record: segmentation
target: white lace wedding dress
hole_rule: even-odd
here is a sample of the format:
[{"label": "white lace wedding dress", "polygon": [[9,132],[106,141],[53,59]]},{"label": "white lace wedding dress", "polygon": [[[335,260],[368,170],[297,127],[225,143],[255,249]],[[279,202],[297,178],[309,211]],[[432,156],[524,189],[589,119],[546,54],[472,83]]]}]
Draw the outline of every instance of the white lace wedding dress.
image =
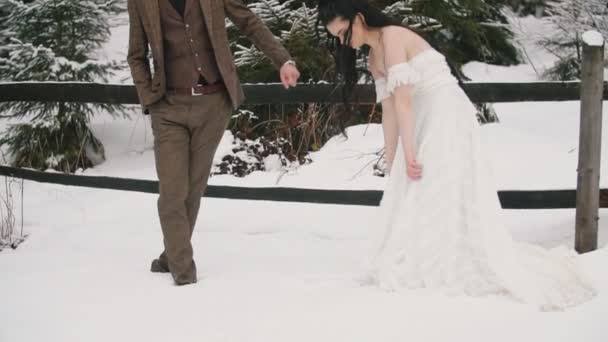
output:
[{"label": "white lace wedding dress", "polygon": [[502,221],[500,204],[490,166],[482,148],[475,108],[450,72],[444,56],[435,50],[429,48],[406,63],[396,64],[388,69],[386,78],[376,79],[378,102],[390,96],[396,86],[410,84],[415,124],[416,159],[424,166],[421,180],[413,181],[407,177],[403,150],[400,141],[380,206],[371,260],[371,279],[377,286],[392,290],[403,288],[440,288],[454,294],[478,295],[491,294],[506,294],[518,300],[536,305],[544,309],[560,309],[584,302],[594,296],[594,289],[578,270],[576,253],[566,248],[547,250],[537,246],[514,242]]}]

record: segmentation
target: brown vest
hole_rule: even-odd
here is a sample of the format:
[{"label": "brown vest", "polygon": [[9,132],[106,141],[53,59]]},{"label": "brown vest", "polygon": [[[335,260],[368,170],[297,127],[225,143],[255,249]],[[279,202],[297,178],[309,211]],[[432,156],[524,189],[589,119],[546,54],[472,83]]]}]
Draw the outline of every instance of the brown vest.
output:
[{"label": "brown vest", "polygon": [[186,0],[184,18],[177,12],[169,0],[159,0],[165,62],[166,82],[167,88],[189,88],[197,84],[201,76],[210,84],[221,79],[219,71],[200,4],[198,0]]}]

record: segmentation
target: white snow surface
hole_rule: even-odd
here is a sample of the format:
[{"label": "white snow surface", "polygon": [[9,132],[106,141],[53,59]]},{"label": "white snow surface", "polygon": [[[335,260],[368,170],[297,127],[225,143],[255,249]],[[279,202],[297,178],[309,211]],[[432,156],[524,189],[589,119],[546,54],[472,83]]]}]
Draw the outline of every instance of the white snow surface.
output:
[{"label": "white snow surface", "polygon": [[[156,208],[156,195],[24,182],[24,231],[30,236],[18,249],[0,251],[0,294],[0,342],[79,341],[204,341],[208,342],[377,341],[508,341],[608,341],[608,327],[605,323],[608,312],[608,209],[599,210],[600,250],[581,256],[583,266],[600,294],[591,301],[566,311],[548,313],[503,297],[448,297],[424,290],[389,293],[361,284],[375,207],[204,199],[193,239],[199,279],[196,285],[175,288],[169,275],[149,273],[149,263],[162,249],[162,238]],[[580,103],[574,102],[495,104],[501,122],[482,126],[484,144],[491,150],[500,190],[575,189]],[[213,176],[209,184],[346,189],[382,189],[384,179],[373,176],[370,163],[382,145],[382,131],[379,125],[350,127],[348,140],[337,136],[311,156],[314,162],[291,173],[257,172],[245,178]],[[149,117],[135,114],[132,119],[112,119],[102,113],[94,119],[93,130],[105,145],[107,161],[83,174],[156,180]],[[515,239],[551,247],[559,245],[573,247],[575,210],[507,210],[507,224]],[[476,62],[467,64],[464,72],[476,81],[538,81],[535,70],[551,65],[551,56],[533,46],[529,32],[536,32],[542,24],[532,17],[519,20],[516,41],[528,50],[529,63],[506,68]],[[110,56],[125,55],[126,27],[119,27],[105,52]],[[608,139],[603,139],[601,185],[608,188]],[[233,137],[227,131],[216,156],[230,149]],[[608,133],[608,123],[604,119],[602,131]]]},{"label": "white snow surface", "polygon": [[584,42],[588,45],[591,46],[599,46],[599,47],[603,46],[604,42],[604,38],[603,37],[599,32],[595,31],[588,31],[584,33],[582,37]]}]

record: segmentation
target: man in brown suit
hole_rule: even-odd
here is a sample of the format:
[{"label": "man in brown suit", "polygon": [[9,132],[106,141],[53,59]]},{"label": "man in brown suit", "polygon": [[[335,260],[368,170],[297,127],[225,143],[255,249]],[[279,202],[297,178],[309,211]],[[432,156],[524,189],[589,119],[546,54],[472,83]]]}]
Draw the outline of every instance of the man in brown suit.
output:
[{"label": "man in brown suit", "polygon": [[[265,25],[239,0],[128,0],[130,27],[128,61],[139,98],[145,113],[151,115],[154,144],[155,161],[159,182],[158,212],[164,239],[164,251],[151,264],[151,272],[170,272],[177,286],[197,282],[191,239],[200,204],[200,200],[206,188],[214,154],[228,123],[231,112],[242,104],[244,97],[230,48],[225,23],[226,16],[280,69],[280,78],[286,88],[296,85],[299,73],[288,52],[284,49]],[[151,71],[148,55],[149,48],[152,53],[153,67]]]}]

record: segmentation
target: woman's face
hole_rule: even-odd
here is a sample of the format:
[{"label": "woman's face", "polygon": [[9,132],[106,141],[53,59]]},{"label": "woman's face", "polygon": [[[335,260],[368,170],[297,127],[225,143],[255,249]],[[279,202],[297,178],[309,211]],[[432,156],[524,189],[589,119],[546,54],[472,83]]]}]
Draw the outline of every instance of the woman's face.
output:
[{"label": "woman's face", "polygon": [[[349,32],[349,27],[351,27],[350,21],[343,17],[339,16],[334,19],[326,26],[331,35],[337,37],[342,45],[348,45],[355,49],[359,49],[364,43],[363,36],[364,38],[365,28],[360,14],[357,14],[353,20],[352,25],[351,32]],[[350,45],[348,41],[350,33]]]}]

